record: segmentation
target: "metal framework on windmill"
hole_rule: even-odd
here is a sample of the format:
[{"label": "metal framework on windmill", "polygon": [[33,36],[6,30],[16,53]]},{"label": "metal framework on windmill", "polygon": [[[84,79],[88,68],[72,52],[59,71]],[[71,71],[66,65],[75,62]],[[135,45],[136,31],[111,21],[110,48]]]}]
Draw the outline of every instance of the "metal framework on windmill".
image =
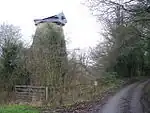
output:
[{"label": "metal framework on windmill", "polygon": [[41,23],[54,23],[58,25],[63,26],[67,23],[67,20],[63,12],[60,13],[56,15],[51,16],[46,18],[40,19],[35,19],[34,21],[36,26]]}]

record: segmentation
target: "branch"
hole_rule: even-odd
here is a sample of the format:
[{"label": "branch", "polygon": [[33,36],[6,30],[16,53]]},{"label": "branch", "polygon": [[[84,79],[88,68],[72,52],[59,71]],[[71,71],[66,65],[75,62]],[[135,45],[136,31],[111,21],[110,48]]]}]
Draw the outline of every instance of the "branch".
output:
[{"label": "branch", "polygon": [[150,18],[141,18],[143,19],[138,19],[134,20],[135,22],[144,21],[150,21]]},{"label": "branch", "polygon": [[[100,1],[97,5],[98,5],[102,3],[108,5],[106,6],[111,5],[115,5],[120,6],[120,9],[121,7],[124,11],[131,12],[136,12],[134,10],[130,9],[130,10],[125,8],[124,5],[121,4],[110,0],[104,0]],[[125,4],[129,3],[135,0],[131,0],[124,3]]]},{"label": "branch", "polygon": [[127,4],[134,1],[135,0],[131,0],[123,3]]}]

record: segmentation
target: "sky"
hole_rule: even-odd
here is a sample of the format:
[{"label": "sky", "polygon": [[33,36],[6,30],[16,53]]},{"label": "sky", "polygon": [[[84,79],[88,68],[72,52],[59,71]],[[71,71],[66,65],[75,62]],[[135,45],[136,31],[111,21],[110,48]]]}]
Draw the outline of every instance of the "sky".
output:
[{"label": "sky", "polygon": [[28,43],[32,43],[32,35],[35,33],[36,27],[33,20],[36,19],[47,17],[57,14],[63,11],[67,19],[68,23],[63,27],[66,40],[67,40],[67,48],[70,49],[78,48],[82,49],[86,49],[90,47],[94,47],[101,38],[100,33],[99,35],[100,27],[101,26],[96,23],[96,18],[93,16],[91,14],[87,7],[82,4],[81,5],[82,0],[0,0],[0,23],[6,22],[4,23],[12,24],[21,28],[23,36],[23,40]]}]

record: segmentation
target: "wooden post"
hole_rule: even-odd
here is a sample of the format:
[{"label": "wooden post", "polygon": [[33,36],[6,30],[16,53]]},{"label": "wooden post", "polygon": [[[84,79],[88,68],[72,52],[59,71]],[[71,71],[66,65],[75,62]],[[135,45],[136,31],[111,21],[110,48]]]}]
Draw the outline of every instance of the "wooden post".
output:
[{"label": "wooden post", "polygon": [[46,102],[48,99],[48,87],[46,87],[46,96],[45,94],[46,98]]}]

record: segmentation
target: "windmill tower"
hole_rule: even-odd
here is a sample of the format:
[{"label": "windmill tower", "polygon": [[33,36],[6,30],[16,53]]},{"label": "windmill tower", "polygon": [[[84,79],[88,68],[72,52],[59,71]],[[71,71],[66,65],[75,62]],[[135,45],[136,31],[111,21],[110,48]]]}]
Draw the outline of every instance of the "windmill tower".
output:
[{"label": "windmill tower", "polygon": [[31,48],[32,52],[32,59],[33,63],[32,64],[33,70],[32,68],[33,75],[32,80],[32,84],[37,85],[61,85],[64,80],[64,76],[66,72],[67,68],[67,58],[66,45],[63,30],[63,28],[62,28],[67,22],[66,18],[63,13],[58,13],[60,14],[49,17],[41,19],[35,19],[34,21],[36,26],[37,26],[35,34],[33,39],[33,43]]}]

